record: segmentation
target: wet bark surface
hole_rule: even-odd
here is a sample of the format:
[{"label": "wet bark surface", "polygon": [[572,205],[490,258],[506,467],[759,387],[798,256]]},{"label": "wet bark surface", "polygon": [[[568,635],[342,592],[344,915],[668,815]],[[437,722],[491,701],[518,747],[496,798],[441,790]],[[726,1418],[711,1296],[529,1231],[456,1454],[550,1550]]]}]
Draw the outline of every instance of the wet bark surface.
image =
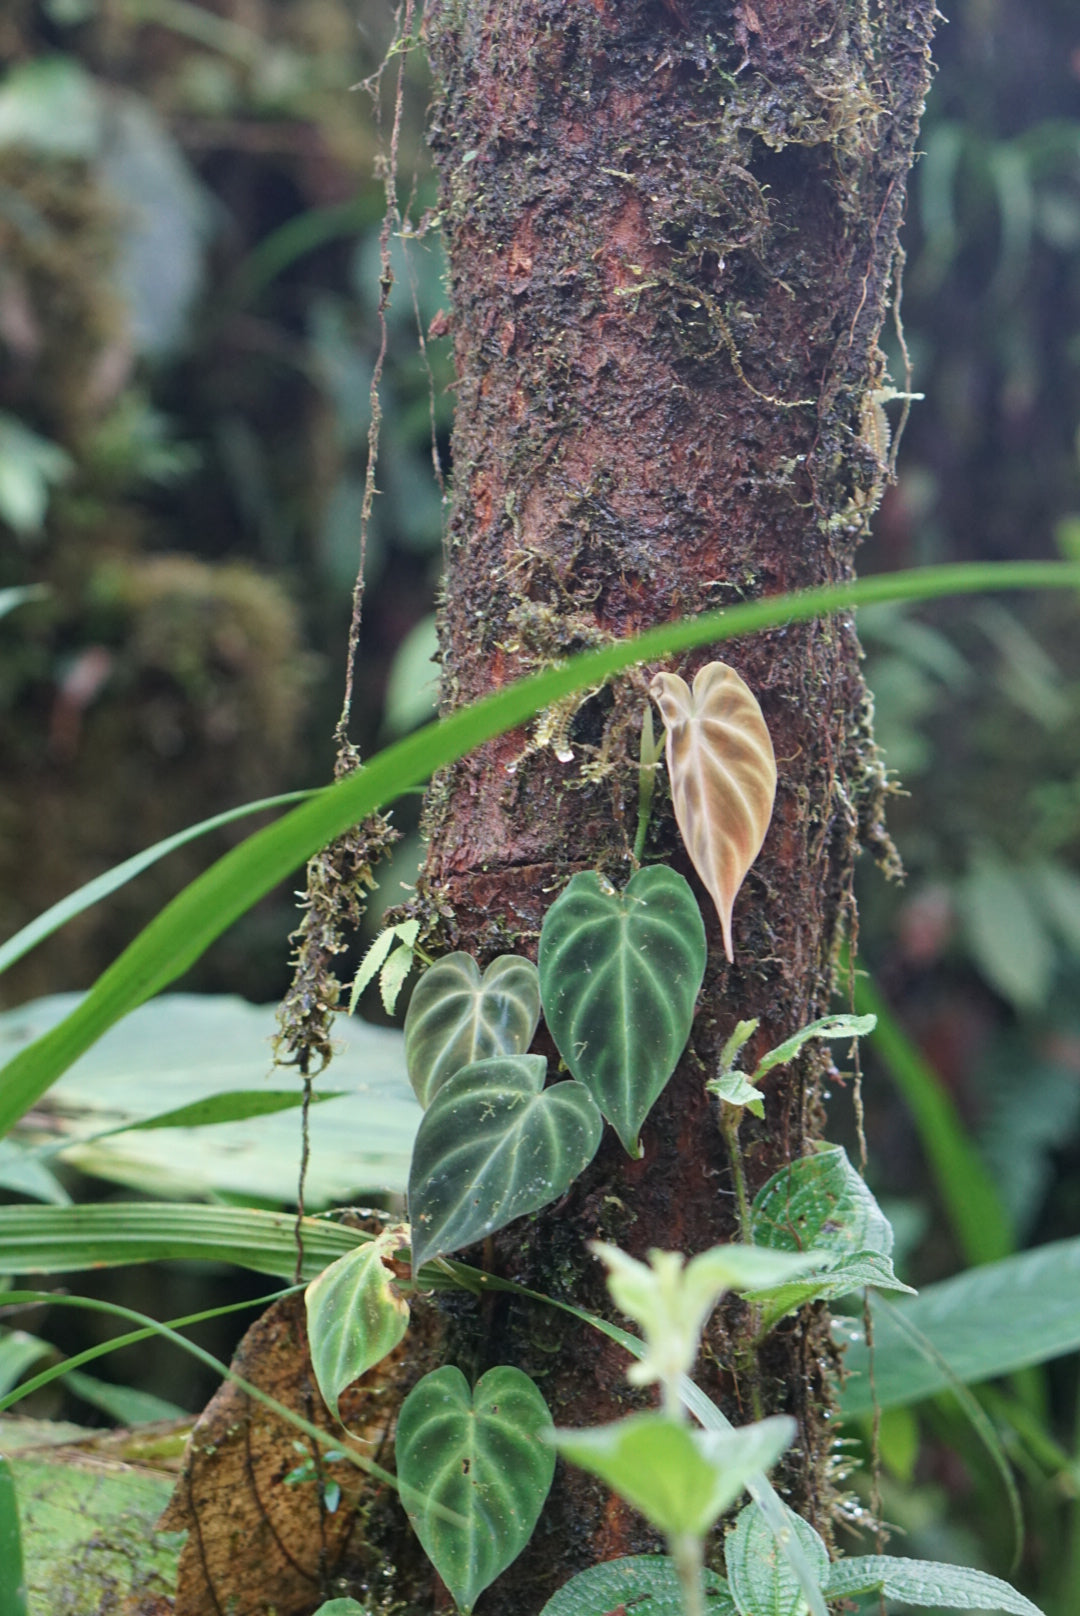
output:
[{"label": "wet bark surface", "polygon": [[[426,23],[438,82],[433,141],[441,173],[459,382],[442,649],[444,706],[451,708],[577,650],[686,613],[846,577],[885,475],[876,391],[885,380],[877,341],[887,309],[907,172],[928,79],[933,0],[663,0],[439,0]],[[721,650],[759,696],[781,774],[772,829],[735,907],[735,967],[726,966],[715,912],[698,885],[711,953],[689,1051],[643,1130],[644,1160],[630,1163],[613,1136],[563,1203],[496,1236],[489,1258],[501,1275],[601,1310],[607,1303],[585,1242],[601,1236],[640,1256],[652,1245],[691,1253],[736,1236],[731,1172],[703,1085],[736,1019],[762,1018],[751,1057],[826,1010],[857,845],[880,838],[882,778],[872,743],[852,621],[841,616],[759,635]],[[637,801],[636,755],[649,670],[643,670],[480,750],[439,779],[428,798],[431,845],[419,900],[440,947],[534,953],[543,914],[575,869],[598,867],[620,886],[630,874]],[[499,1300],[457,1318],[447,1334],[465,1372],[514,1361],[537,1378],[559,1424],[591,1424],[627,1410],[624,1354],[556,1313]],[[563,1467],[530,1550],[478,1603],[477,1616],[531,1616],[575,1569],[653,1545],[638,1518]],[[795,1414],[802,1436],[776,1477],[788,1500],[828,1533],[828,1336],[820,1312],[780,1327],[754,1370],[765,1411]],[[765,1122],[743,1124],[745,1164],[752,1191],[822,1131],[821,1064],[813,1055],[767,1079]],[[750,1419],[746,1378],[732,1372],[746,1315],[734,1304],[709,1325],[699,1378],[734,1421]],[[689,872],[661,784],[645,853]],[[707,651],[671,665],[687,676]]]}]

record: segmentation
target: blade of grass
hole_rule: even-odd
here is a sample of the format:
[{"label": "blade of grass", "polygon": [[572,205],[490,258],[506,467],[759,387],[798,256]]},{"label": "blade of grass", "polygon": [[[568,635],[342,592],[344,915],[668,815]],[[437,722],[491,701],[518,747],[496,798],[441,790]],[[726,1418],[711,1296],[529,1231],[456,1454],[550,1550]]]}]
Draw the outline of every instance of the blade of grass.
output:
[{"label": "blade of grass", "polygon": [[12,1059],[0,1073],[0,1136],[4,1133],[109,1026],[183,974],[228,926],[317,850],[437,770],[572,692],[597,684],[637,662],[654,661],[680,651],[862,604],[899,599],[913,600],[992,590],[1080,586],[1080,563],[1010,562],[954,565],[885,575],[737,605],[727,610],[656,627],[632,639],[616,642],[520,681],[409,736],[377,755],[372,761],[230,851],[162,910],[105,972],[66,1019]]},{"label": "blade of grass", "polygon": [[55,904],[0,945],[0,974],[70,920],[110,895],[167,855],[191,841],[244,817],[308,799],[317,794],[316,789],[292,792],[245,804],[202,821],[160,841],[103,873]]},{"label": "blade of grass", "polygon": [[4,1616],[27,1616],[27,1591],[25,1581],[18,1509],[14,1480],[7,1460],[0,1454],[0,1613]]},{"label": "blade of grass", "polygon": [[1015,1249],[1011,1228],[992,1178],[967,1135],[954,1104],[943,1083],[896,1020],[873,981],[859,971],[855,977],[854,998],[857,1011],[878,1017],[870,1042],[908,1106],[933,1174],[937,1191],[967,1263],[976,1266],[1009,1256]]}]

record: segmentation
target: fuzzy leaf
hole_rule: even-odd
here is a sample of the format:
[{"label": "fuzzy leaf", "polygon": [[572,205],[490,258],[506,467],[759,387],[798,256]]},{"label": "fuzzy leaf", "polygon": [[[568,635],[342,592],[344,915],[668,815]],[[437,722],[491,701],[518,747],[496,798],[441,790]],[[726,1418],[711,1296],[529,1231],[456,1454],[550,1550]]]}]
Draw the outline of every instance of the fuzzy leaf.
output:
[{"label": "fuzzy leaf", "polygon": [[575,1077],[584,1083],[632,1156],[640,1155],[638,1136],[642,1123],[673,1072],[687,1041],[706,962],[705,928],[688,882],[665,865],[640,869],[620,894],[595,871],[576,874],[545,916],[540,942],[539,959],[541,994],[547,1024],[561,1056]]},{"label": "fuzzy leaf", "polygon": [[869,1556],[842,1560],[832,1565],[825,1590],[830,1599],[866,1593],[879,1593],[908,1605],[939,1607],[969,1611],[1007,1612],[1011,1616],[1044,1616],[1039,1607],[1002,1580],[976,1569],[888,1556]]},{"label": "fuzzy leaf", "polygon": [[772,1250],[803,1251],[813,1247],[842,1256],[855,1252],[892,1256],[893,1230],[868,1188],[851,1164],[842,1148],[830,1146],[794,1161],[771,1177],[755,1196],[752,1209],[751,1240]]},{"label": "fuzzy leaf", "polygon": [[540,989],[536,967],[526,958],[506,954],[494,960],[481,977],[477,964],[468,953],[457,952],[441,959],[424,974],[414,991],[405,1020],[405,1053],[410,1080],[422,1106],[427,1107],[445,1080],[466,1065],[497,1056],[512,1056],[525,1053],[531,1043],[540,1015]]},{"label": "fuzzy leaf", "polygon": [[808,1040],[853,1039],[873,1032],[878,1018],[872,1014],[863,1016],[837,1014],[821,1018],[804,1027],[792,1036],[766,1053],[758,1063],[752,1079],[757,1082],[774,1067],[790,1063]]},{"label": "fuzzy leaf", "polygon": [[702,1431],[662,1413],[645,1413],[587,1430],[557,1430],[552,1437],[562,1456],[598,1477],[667,1536],[704,1535],[757,1473],[772,1466],[797,1435],[795,1421],[785,1416],[773,1417],[728,1433]]},{"label": "fuzzy leaf", "polygon": [[676,820],[689,856],[716,905],[721,922],[727,959],[733,961],[732,914],[735,898],[764,841],[773,810],[777,773],[771,738],[756,698],[735,670],[721,662],[712,662],[698,670],[691,689],[679,675],[659,672],[649,690],[659,706],[666,728],[666,758]]},{"label": "fuzzy leaf", "polygon": [[738,1068],[730,1068],[721,1075],[706,1084],[707,1091],[729,1104],[746,1108],[760,1118],[764,1118],[764,1100],[750,1079]]},{"label": "fuzzy leaf", "polygon": [[[756,1507],[750,1506],[741,1511],[725,1540],[725,1561],[731,1591],[741,1616],[805,1616],[807,1605],[801,1586],[770,1524]],[[790,1531],[798,1540],[813,1571],[823,1587],[829,1574],[828,1554],[822,1539],[808,1523],[785,1506],[784,1510]]]},{"label": "fuzzy leaf", "polygon": [[383,1260],[401,1243],[400,1230],[389,1230],[371,1242],[355,1249],[328,1266],[307,1288],[305,1295],[308,1339],[313,1370],[323,1398],[336,1417],[340,1392],[381,1361],[401,1341],[409,1325],[409,1306],[394,1287],[394,1275]]},{"label": "fuzzy leaf", "polygon": [[433,1257],[469,1245],[520,1216],[536,1210],[561,1196],[593,1158],[602,1134],[602,1119],[585,1086],[568,1080],[543,1089],[547,1061],[540,1056],[495,1057],[463,1068],[444,1082],[421,1123],[413,1152],[408,1195],[412,1237],[413,1272]]},{"label": "fuzzy leaf", "polygon": [[[679,1579],[674,1562],[666,1555],[641,1555],[617,1559],[589,1567],[566,1583],[544,1606],[540,1616],[610,1616],[611,1612],[623,1608],[634,1616],[683,1616],[684,1609]],[[705,1616],[738,1616],[723,1578],[707,1569],[704,1573],[705,1599]]]},{"label": "fuzzy leaf", "polygon": [[[514,1560],[528,1542],[551,1485],[556,1456],[544,1438],[552,1429],[549,1410],[534,1382],[514,1367],[498,1367],[487,1372],[472,1391],[460,1370],[447,1365],[425,1376],[406,1397],[398,1418],[395,1447],[397,1472],[407,1513],[425,1551],[461,1609],[467,1616],[480,1593]],[[465,1523],[457,1527],[430,1509],[432,1502],[456,1513]]]}]

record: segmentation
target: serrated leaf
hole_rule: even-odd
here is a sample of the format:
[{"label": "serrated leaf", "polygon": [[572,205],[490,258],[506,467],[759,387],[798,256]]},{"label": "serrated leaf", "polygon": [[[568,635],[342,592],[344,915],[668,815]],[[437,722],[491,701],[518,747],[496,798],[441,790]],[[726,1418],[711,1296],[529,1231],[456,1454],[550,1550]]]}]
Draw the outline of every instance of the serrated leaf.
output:
[{"label": "serrated leaf", "polygon": [[305,1295],[308,1340],[313,1370],[323,1399],[336,1417],[339,1413],[338,1400],[342,1392],[395,1348],[409,1328],[409,1307],[394,1285],[395,1276],[384,1260],[401,1242],[401,1231],[388,1230],[366,1245],[357,1248],[330,1265],[307,1288]]},{"label": "serrated leaf", "polygon": [[756,1067],[753,1080],[757,1082],[769,1071],[777,1066],[787,1064],[796,1056],[806,1042],[812,1040],[852,1039],[868,1034],[874,1030],[878,1018],[874,1015],[836,1014],[821,1018],[809,1024],[765,1054]]},{"label": "serrated leaf", "polygon": [[[396,942],[408,948],[410,955],[419,933],[419,921],[407,920],[385,929],[377,935],[363,956],[351,989],[348,1010],[353,1015],[363,992],[376,976],[384,971],[392,948]],[[387,1013],[393,1013],[391,1005]],[[386,994],[384,990],[383,995],[385,1005]]]},{"label": "serrated leaf", "polygon": [[400,992],[414,964],[414,953],[411,943],[403,942],[391,952],[382,966],[379,977],[380,995],[383,1007],[388,1015],[393,1015]]},{"label": "serrated leaf", "polygon": [[886,1258],[892,1256],[893,1230],[873,1196],[840,1147],[830,1146],[794,1161],[771,1177],[753,1199],[750,1237],[754,1243],[775,1250],[804,1251],[812,1247],[842,1256],[851,1253],[875,1253]]},{"label": "serrated leaf", "polygon": [[[725,1561],[730,1590],[741,1616],[805,1616],[807,1602],[794,1571],[769,1523],[758,1508],[749,1505],[738,1516],[725,1541]],[[828,1553],[820,1535],[804,1520],[784,1505],[787,1528],[797,1540],[822,1587],[830,1573]]]},{"label": "serrated leaf", "polygon": [[540,1016],[540,989],[537,968],[523,956],[503,955],[493,961],[482,976],[476,963],[468,953],[456,952],[437,961],[421,978],[413,994],[404,1023],[406,1061],[411,1082],[421,1104],[426,1108],[447,1078],[464,1066],[498,1056],[514,1056],[527,1052]]},{"label": "serrated leaf", "polygon": [[539,947],[540,986],[545,1018],[557,1048],[575,1078],[584,1083],[632,1156],[640,1155],[638,1137],[641,1125],[673,1072],[687,1042],[706,961],[705,929],[689,884],[666,865],[640,869],[620,894],[595,871],[576,874],[545,916]]},{"label": "serrated leaf", "polygon": [[[556,1455],[544,1438],[553,1428],[548,1408],[536,1385],[518,1369],[503,1366],[486,1372],[472,1392],[460,1370],[447,1365],[425,1376],[407,1396],[399,1414],[395,1444],[397,1472],[407,1513],[425,1551],[461,1609],[468,1616],[477,1597],[514,1560],[528,1542],[551,1485]],[[430,1510],[433,1502],[461,1516],[466,1524],[458,1528]]]},{"label": "serrated leaf", "polygon": [[771,738],[755,696],[734,669],[719,661],[707,664],[695,674],[692,690],[679,675],[659,672],[649,688],[659,707],[666,727],[666,757],[676,821],[688,852],[719,913],[727,959],[733,961],[732,914],[735,898],[764,841],[772,814],[777,774]]},{"label": "serrated leaf", "polygon": [[414,1149],[408,1191],[414,1273],[432,1257],[467,1246],[522,1215],[535,1211],[561,1196],[593,1158],[602,1134],[602,1119],[587,1090],[581,1083],[565,1081],[544,1090],[546,1061],[541,1055],[492,1058],[461,1069],[443,1084],[421,1122]]},{"label": "serrated leaf", "polygon": [[878,1253],[865,1251],[848,1254],[824,1271],[808,1274],[791,1282],[751,1293],[749,1299],[761,1306],[761,1332],[768,1331],[780,1319],[812,1301],[832,1301],[867,1287],[892,1292],[915,1294],[912,1288],[899,1280],[893,1270],[891,1260]]},{"label": "serrated leaf", "polygon": [[975,1569],[889,1556],[869,1556],[842,1560],[832,1565],[825,1590],[830,1599],[866,1593],[879,1593],[908,1605],[950,1608],[971,1611],[1005,1612],[1012,1616],[1044,1616],[1040,1608],[1005,1582],[987,1573]]},{"label": "serrated leaf", "polygon": [[585,1430],[557,1430],[552,1438],[563,1456],[601,1479],[667,1536],[704,1535],[741,1493],[752,1476],[772,1466],[797,1435],[795,1421],[779,1415],[730,1432],[704,1431],[662,1413],[644,1413],[607,1425]]},{"label": "serrated leaf", "polygon": [[[675,1563],[667,1556],[643,1555],[621,1558],[590,1567],[570,1580],[544,1606],[539,1616],[610,1616],[611,1612],[623,1608],[634,1616],[683,1616],[684,1607]],[[723,1578],[707,1569],[704,1573],[705,1602],[704,1616],[738,1616]]]}]

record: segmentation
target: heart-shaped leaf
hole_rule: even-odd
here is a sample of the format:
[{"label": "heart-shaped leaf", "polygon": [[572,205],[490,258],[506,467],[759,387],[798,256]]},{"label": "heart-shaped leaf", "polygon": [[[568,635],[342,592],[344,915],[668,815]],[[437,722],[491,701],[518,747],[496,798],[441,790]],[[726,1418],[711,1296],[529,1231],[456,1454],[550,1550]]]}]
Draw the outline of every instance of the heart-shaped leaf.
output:
[{"label": "heart-shaped leaf", "polygon": [[[680,1581],[674,1561],[667,1556],[643,1555],[623,1558],[594,1565],[571,1579],[544,1606],[540,1616],[610,1616],[611,1612],[623,1608],[637,1616],[683,1616],[684,1608]],[[705,1602],[704,1616],[738,1616],[724,1579],[707,1569],[704,1573]]]},{"label": "heart-shaped leaf", "polygon": [[540,1016],[540,992],[537,970],[530,960],[508,954],[495,959],[482,976],[472,956],[458,951],[437,961],[423,976],[415,989],[405,1020],[405,1056],[410,1080],[422,1106],[427,1107],[445,1080],[463,1067],[496,1056],[523,1054],[528,1049]]},{"label": "heart-shaped leaf", "polygon": [[[808,1607],[802,1588],[777,1536],[761,1511],[754,1506],[747,1506],[740,1514],[726,1538],[725,1560],[730,1589],[741,1616],[805,1616]],[[821,1587],[825,1586],[830,1570],[828,1552],[819,1534],[805,1520],[783,1505],[789,1531],[795,1535]]]},{"label": "heart-shaped leaf", "polygon": [[305,1294],[308,1340],[313,1369],[323,1398],[336,1417],[341,1392],[381,1360],[399,1343],[409,1326],[409,1307],[394,1285],[394,1275],[383,1259],[401,1244],[401,1230],[389,1230],[371,1242],[358,1247],[330,1265],[308,1286]]},{"label": "heart-shaped leaf", "polygon": [[871,1193],[841,1147],[830,1146],[793,1161],[771,1177],[756,1194],[752,1208],[750,1239],[754,1244],[782,1251],[805,1251],[812,1247],[842,1256],[858,1252],[891,1257],[894,1231]]},{"label": "heart-shaped leaf", "polygon": [[668,1537],[704,1535],[740,1494],[751,1477],[772,1466],[797,1435],[794,1419],[778,1415],[736,1430],[721,1432],[700,1430],[664,1413],[644,1413],[610,1424],[583,1430],[557,1430],[553,1438],[560,1452],[573,1463],[598,1476]]},{"label": "heart-shaped leaf", "polygon": [[727,959],[733,962],[732,913],[735,898],[764,841],[773,811],[777,774],[771,738],[755,696],[734,669],[719,661],[700,668],[690,689],[680,676],[660,671],[649,688],[659,707],[666,727],[666,759],[676,820],[691,860],[716,905],[721,922]]},{"label": "heart-shaped leaf", "polygon": [[687,881],[665,865],[640,869],[620,894],[596,872],[577,873],[544,917],[539,953],[541,994],[546,1022],[562,1057],[575,1077],[586,1085],[631,1155],[640,1155],[638,1136],[642,1123],[670,1077],[687,1042],[706,961],[705,932],[697,904]]},{"label": "heart-shaped leaf", "polygon": [[541,1055],[492,1058],[463,1068],[443,1083],[421,1123],[414,1147],[409,1183],[413,1273],[432,1257],[467,1246],[513,1220],[558,1198],[591,1161],[602,1135],[602,1119],[585,1086],[567,1080],[544,1090],[546,1062]]},{"label": "heart-shaped leaf", "polygon": [[[467,1616],[480,1593],[516,1558],[530,1538],[553,1479],[555,1453],[545,1437],[553,1428],[548,1408],[535,1384],[518,1369],[503,1366],[486,1372],[472,1392],[460,1370],[447,1365],[423,1377],[409,1394],[400,1410],[395,1441],[396,1465],[404,1505],[422,1546],[460,1608]],[[462,1518],[460,1527],[431,1510],[434,1503]]]}]

